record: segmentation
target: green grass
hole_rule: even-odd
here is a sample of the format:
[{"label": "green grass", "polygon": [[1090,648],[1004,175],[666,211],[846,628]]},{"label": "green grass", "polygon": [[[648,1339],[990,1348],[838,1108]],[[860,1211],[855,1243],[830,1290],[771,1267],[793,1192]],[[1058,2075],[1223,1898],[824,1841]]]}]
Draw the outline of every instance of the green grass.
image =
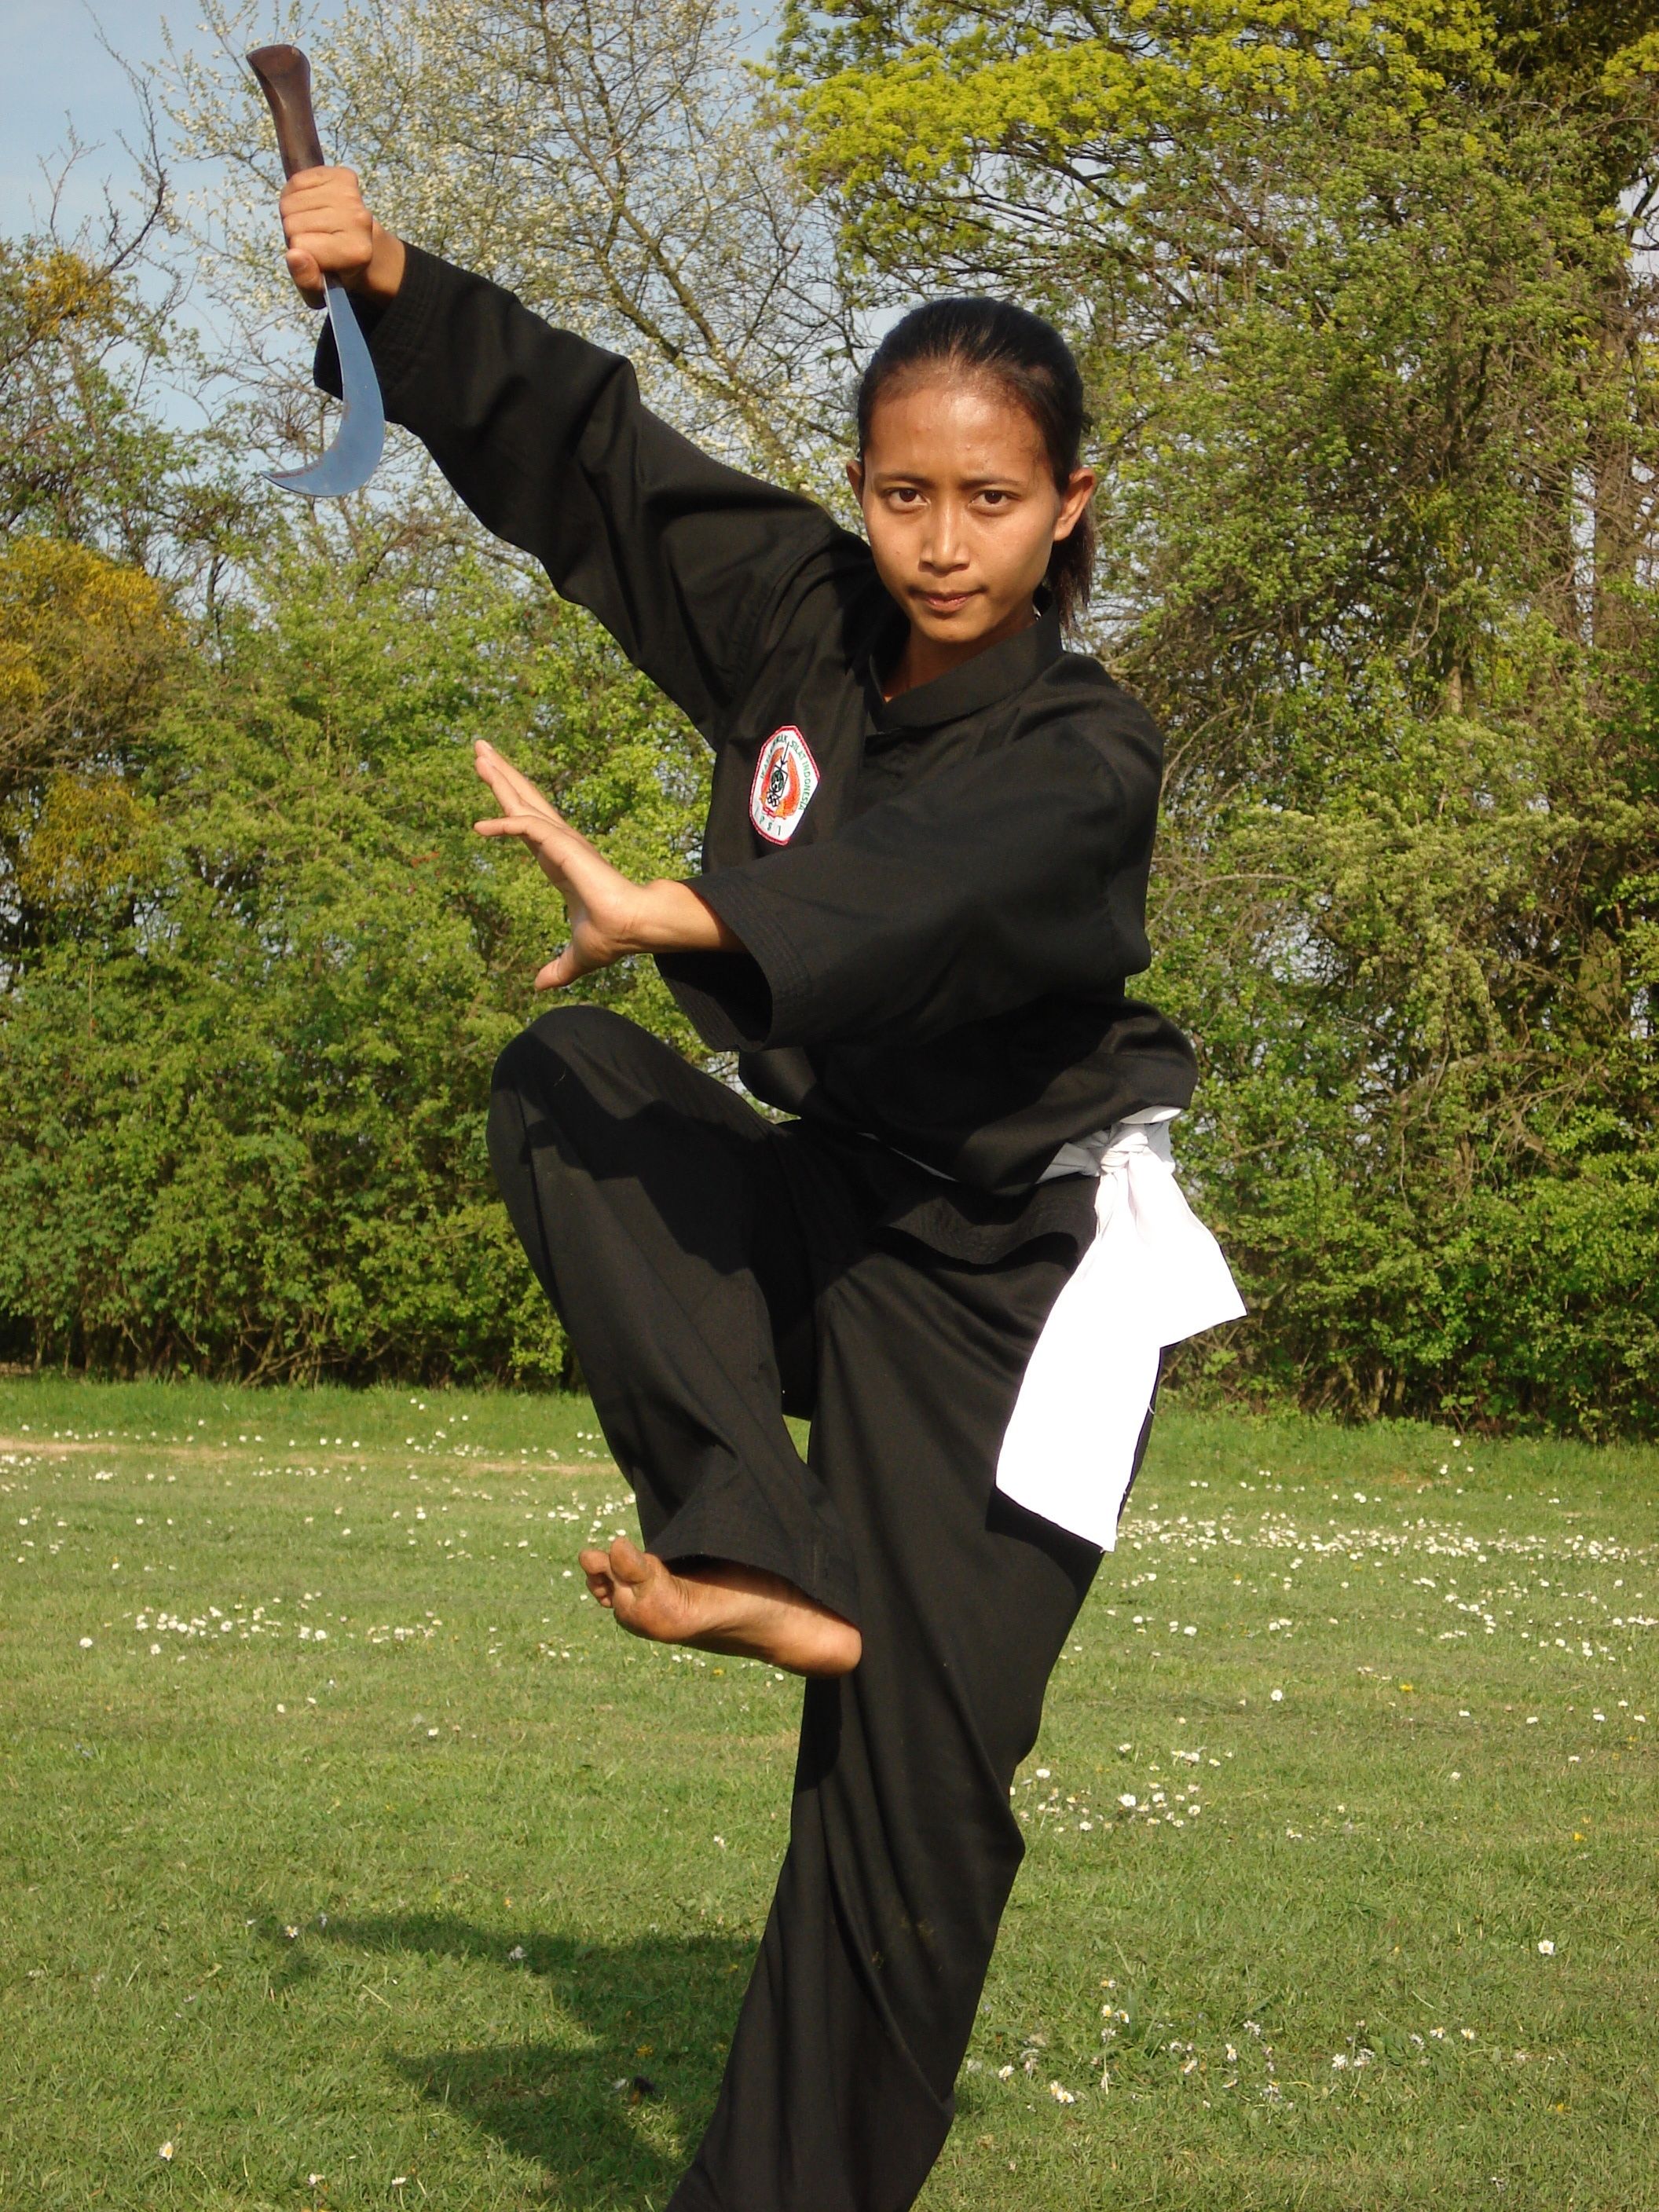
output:
[{"label": "green grass", "polygon": [[[0,1382],[0,1710],[3,1710],[0,2208],[660,2207],[708,2111],[784,1835],[799,1686],[763,1668],[644,1648],[617,1634],[567,1571],[588,1533],[629,1525],[626,1497],[581,1401],[440,1393],[270,1392]],[[1042,1741],[1015,1792],[1030,1844],[961,2085],[958,2125],[923,2201],[929,2212],[1070,2212],[1121,2203],[1214,2212],[1394,2206],[1638,2209],[1659,2204],[1653,2051],[1659,1936],[1654,1857],[1659,1455],[1517,1443],[1455,1448],[1437,1431],[1205,1417],[1171,1409],[1051,1694]]]}]

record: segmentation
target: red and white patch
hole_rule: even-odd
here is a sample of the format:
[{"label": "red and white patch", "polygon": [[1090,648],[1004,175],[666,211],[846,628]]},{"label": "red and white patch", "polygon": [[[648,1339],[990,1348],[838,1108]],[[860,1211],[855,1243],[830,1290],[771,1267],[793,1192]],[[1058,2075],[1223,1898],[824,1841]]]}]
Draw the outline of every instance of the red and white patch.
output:
[{"label": "red and white patch", "polygon": [[756,768],[749,804],[750,818],[757,833],[774,843],[787,843],[819,782],[818,768],[799,729],[793,726],[783,726],[775,732],[763,746]]}]

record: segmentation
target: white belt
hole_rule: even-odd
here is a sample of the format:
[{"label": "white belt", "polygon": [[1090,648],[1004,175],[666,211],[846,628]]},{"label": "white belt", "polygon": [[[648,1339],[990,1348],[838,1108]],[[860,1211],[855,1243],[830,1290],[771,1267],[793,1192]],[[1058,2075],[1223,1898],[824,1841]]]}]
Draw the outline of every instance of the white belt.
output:
[{"label": "white belt", "polygon": [[1033,1349],[1000,1451],[996,1486],[1027,1509],[1108,1550],[1115,1548],[1118,1517],[1133,1476],[1135,1451],[1152,1397],[1162,1348],[1243,1315],[1246,1310],[1217,1242],[1191,1211],[1175,1179],[1168,1127],[1177,1109],[1161,1108],[1132,1114],[1106,1131],[1062,1148],[1041,1180],[1079,1173],[1098,1176],[1096,1235],[1058,1297]]}]

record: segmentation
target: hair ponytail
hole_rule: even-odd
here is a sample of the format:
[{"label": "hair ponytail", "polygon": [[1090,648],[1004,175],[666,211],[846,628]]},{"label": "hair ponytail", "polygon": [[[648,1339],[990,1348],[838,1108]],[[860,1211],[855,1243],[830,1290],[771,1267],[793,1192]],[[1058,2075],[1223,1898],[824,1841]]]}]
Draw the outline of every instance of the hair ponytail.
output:
[{"label": "hair ponytail", "polygon": [[[1012,303],[979,296],[956,296],[929,302],[910,311],[883,337],[860,379],[857,398],[857,431],[860,455],[867,445],[876,404],[892,383],[937,368],[993,380],[1028,414],[1041,434],[1057,488],[1064,491],[1081,462],[1081,443],[1089,422],[1079,370],[1067,343],[1049,322]],[[1063,625],[1073,628],[1090,602],[1096,544],[1092,515],[1086,507],[1070,533],[1052,546],[1046,577]]]}]

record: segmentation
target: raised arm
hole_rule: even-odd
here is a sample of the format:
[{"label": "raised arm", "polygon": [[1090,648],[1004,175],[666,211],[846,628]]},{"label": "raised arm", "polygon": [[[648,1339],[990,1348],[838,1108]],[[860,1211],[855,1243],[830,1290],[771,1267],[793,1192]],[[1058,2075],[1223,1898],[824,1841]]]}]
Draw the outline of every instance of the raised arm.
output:
[{"label": "raised arm", "polygon": [[[629,362],[538,319],[507,291],[393,239],[368,212],[352,172],[325,168],[294,179],[282,198],[290,270],[303,291],[314,292],[325,269],[348,283],[370,341],[389,416],[419,436],[462,499],[489,530],[538,559],[562,594],[592,611],[632,659],[717,743],[740,703],[767,616],[787,580],[816,555],[848,555],[859,546],[812,502],[716,462],[644,407]],[[326,333],[318,353],[318,383],[337,392],[338,366]]]}]

